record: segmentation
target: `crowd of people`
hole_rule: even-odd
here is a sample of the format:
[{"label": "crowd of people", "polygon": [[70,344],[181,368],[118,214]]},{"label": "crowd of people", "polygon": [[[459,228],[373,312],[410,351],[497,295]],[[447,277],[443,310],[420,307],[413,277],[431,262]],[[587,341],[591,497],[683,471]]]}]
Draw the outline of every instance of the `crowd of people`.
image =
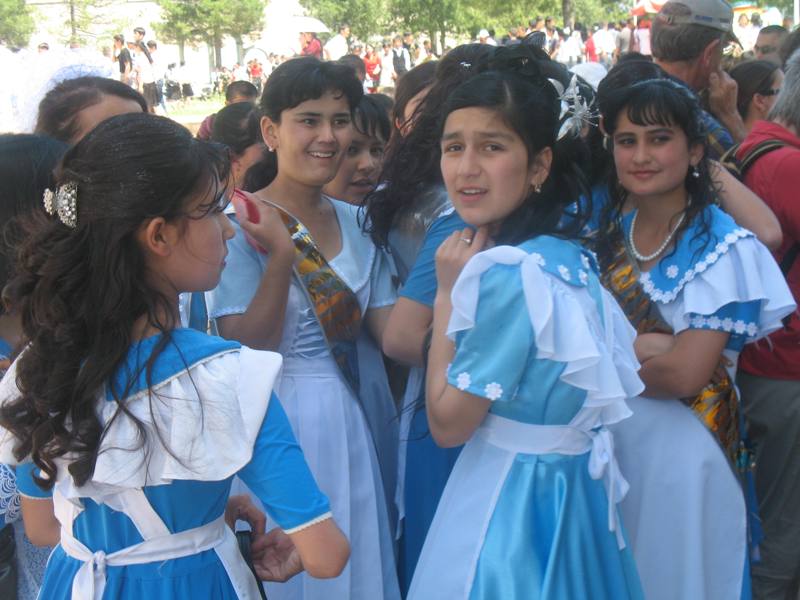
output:
[{"label": "crowd of people", "polygon": [[595,80],[561,60],[536,26],[515,43],[495,43],[491,33],[427,60],[401,34],[389,46],[392,79],[379,86],[384,64],[348,41],[346,26],[325,44],[306,33],[306,55],[282,61],[261,81],[228,81],[225,107],[204,121],[196,136],[167,117],[151,114],[155,99],[136,61],[152,65],[157,47],[118,39],[119,79],[83,75],[61,81],[43,97],[32,132],[0,135],[2,244],[0,256],[2,382],[0,404],[0,597],[11,599],[151,598],[392,599],[795,600],[800,582],[800,373],[799,369],[800,213],[795,203],[800,164],[800,30],[754,44],[761,57],[730,62],[725,48],[737,39],[733,11],[725,0],[669,0],[651,21],[648,55],[630,39]]}]

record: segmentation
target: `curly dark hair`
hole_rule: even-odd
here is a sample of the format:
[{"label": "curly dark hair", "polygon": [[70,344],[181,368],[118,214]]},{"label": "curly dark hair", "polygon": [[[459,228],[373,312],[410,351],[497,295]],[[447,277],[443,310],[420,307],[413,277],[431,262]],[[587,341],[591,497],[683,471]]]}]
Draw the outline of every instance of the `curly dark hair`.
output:
[{"label": "curly dark hair", "polygon": [[146,220],[160,216],[169,221],[196,218],[197,212],[187,213],[188,204],[202,198],[201,213],[219,209],[229,169],[226,149],[193,138],[187,129],[168,119],[147,114],[126,114],[103,122],[65,155],[57,174],[57,184],[77,184],[77,224],[74,228],[43,214],[35,215],[26,223],[27,239],[17,250],[14,305],[21,314],[23,333],[29,343],[16,362],[19,396],[0,407],[0,424],[16,437],[15,456],[20,460],[29,455],[45,475],[36,482],[45,489],[54,486],[57,473],[56,459],[70,456],[69,472],[78,486],[90,480],[104,431],[117,418],[130,418],[136,423],[142,448],[148,435],[143,424],[127,410],[124,400],[140,373],[131,373],[122,393],[109,385],[118,409],[109,423],[101,423],[96,412],[99,395],[126,358],[133,339],[134,324],[143,319],[162,334],[143,370],[149,385],[156,357],[171,341],[170,331],[175,327],[174,298],[157,291],[136,234]]},{"label": "curly dark hair", "polygon": [[[599,87],[598,99],[605,130],[610,139],[616,130],[620,115],[625,114],[632,123],[643,126],[660,125],[679,128],[685,133],[689,146],[700,145],[707,148],[707,132],[702,119],[702,109],[696,96],[681,83],[666,77],[640,80],[626,85],[617,86],[613,80]],[[705,153],[696,167],[696,175],[689,170],[686,174],[685,185],[689,199],[684,211],[685,218],[675,237],[676,242],[684,232],[697,218],[701,225],[696,236],[711,240],[710,225],[706,208],[716,201],[718,194],[711,177],[709,160]],[[616,171],[613,167],[609,172],[607,184],[610,200],[601,216],[600,230],[603,234],[597,236],[596,249],[601,260],[614,251],[613,246],[622,234],[620,224],[622,211],[629,194],[620,184]]]},{"label": "curly dark hair", "polygon": [[398,216],[403,210],[414,206],[414,200],[422,194],[424,190],[442,182],[439,161],[439,129],[442,107],[453,90],[461,84],[484,70],[485,59],[495,51],[494,46],[478,44],[466,44],[454,49],[438,62],[435,81],[428,94],[415,110],[413,127],[406,137],[394,136],[389,146],[379,181],[384,184],[366,197],[366,226],[375,243],[387,249],[389,232]]}]

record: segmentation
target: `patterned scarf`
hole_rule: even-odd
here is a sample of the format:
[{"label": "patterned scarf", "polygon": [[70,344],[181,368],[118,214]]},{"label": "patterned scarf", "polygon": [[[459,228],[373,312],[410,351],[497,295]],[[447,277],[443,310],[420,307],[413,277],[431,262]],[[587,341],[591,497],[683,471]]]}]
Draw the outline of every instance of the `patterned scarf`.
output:
[{"label": "patterned scarf", "polygon": [[[752,460],[741,438],[738,394],[725,367],[726,357],[722,357],[708,383],[697,396],[682,399],[713,434],[723,449],[734,468],[741,472],[748,470],[752,467]],[[602,284],[613,294],[638,334],[649,333],[664,333],[672,335],[674,331],[662,318],[656,305],[642,288],[639,269],[631,257],[620,234],[610,257],[603,257],[600,261]]]},{"label": "patterned scarf", "polygon": [[358,397],[359,385],[359,374],[356,343],[360,330],[362,317],[360,305],[355,294],[333,269],[318,249],[308,229],[294,217],[277,205],[272,204],[278,211],[290,234],[296,250],[295,265],[295,275],[306,292],[333,356],[352,392]]}]

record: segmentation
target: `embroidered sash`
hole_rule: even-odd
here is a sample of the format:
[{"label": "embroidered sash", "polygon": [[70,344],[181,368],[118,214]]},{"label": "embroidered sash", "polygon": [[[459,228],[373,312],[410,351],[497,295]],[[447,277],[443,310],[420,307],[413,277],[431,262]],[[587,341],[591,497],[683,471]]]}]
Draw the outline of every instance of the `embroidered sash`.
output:
[{"label": "embroidered sash", "polygon": [[[722,357],[708,383],[696,397],[682,399],[713,434],[723,449],[734,468],[740,472],[744,472],[753,467],[750,454],[742,440],[740,428],[740,411],[737,391],[725,367],[726,358]],[[599,257],[602,283],[614,296],[638,333],[659,333],[674,334],[673,330],[662,318],[656,305],[644,290],[639,279],[640,274],[637,266],[631,257],[620,235],[611,257]]]},{"label": "embroidered sash", "polygon": [[[734,472],[738,473],[744,493],[748,526],[748,541],[750,557],[755,563],[761,559],[759,545],[764,536],[759,517],[754,475],[755,465],[754,453],[748,440],[743,415],[741,411],[737,391],[725,367],[725,356],[721,358],[709,382],[696,397],[682,399],[693,411],[715,437],[728,458]],[[601,282],[614,296],[638,333],[663,333],[674,334],[673,330],[662,318],[657,307],[642,287],[638,266],[632,258],[622,236],[617,233],[611,256],[598,257],[601,273]],[[609,232],[605,235],[615,235]]]},{"label": "embroidered sash", "polygon": [[293,216],[277,205],[272,204],[278,211],[291,236],[296,252],[294,273],[306,292],[334,359],[352,391],[358,399],[359,383],[359,373],[356,341],[360,331],[362,316],[360,305],[355,294],[333,269],[318,249],[308,229]]}]

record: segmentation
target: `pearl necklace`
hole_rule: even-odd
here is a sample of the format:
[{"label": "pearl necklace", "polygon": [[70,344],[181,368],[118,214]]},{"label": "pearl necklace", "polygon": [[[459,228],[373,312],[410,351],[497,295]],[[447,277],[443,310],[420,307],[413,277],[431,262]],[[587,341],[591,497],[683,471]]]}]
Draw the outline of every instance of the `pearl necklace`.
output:
[{"label": "pearl necklace", "polygon": [[683,222],[685,217],[685,213],[682,213],[678,221],[675,226],[662,243],[652,254],[646,255],[641,254],[637,249],[634,242],[634,235],[636,219],[638,215],[638,208],[635,212],[631,222],[631,225],[628,237],[629,246],[634,257],[641,262],[648,262],[654,259],[664,252]]}]

